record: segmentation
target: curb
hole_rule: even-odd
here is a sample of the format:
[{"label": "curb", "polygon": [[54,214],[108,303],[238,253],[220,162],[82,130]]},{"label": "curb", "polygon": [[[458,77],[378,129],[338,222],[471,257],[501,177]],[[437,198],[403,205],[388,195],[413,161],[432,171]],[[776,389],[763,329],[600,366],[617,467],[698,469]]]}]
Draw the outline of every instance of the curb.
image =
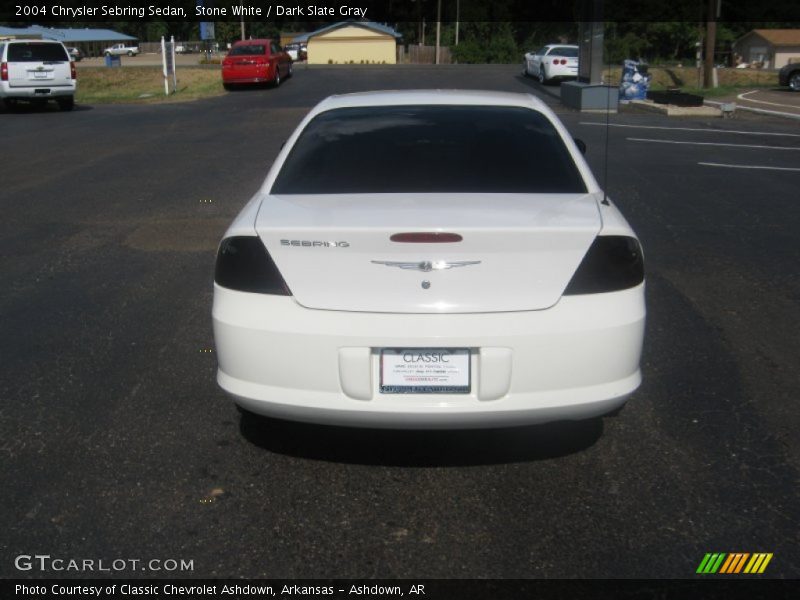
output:
[{"label": "curb", "polygon": [[[753,108],[739,105],[734,102],[735,110],[741,110],[757,114],[761,114],[769,116],[774,116],[796,120],[800,120],[800,114],[787,113],[778,111],[774,111],[765,109]],[[710,105],[721,106],[728,103],[705,100],[704,103]]]},{"label": "curb", "polygon": [[628,111],[639,111],[643,112],[656,113],[672,117],[685,117],[689,116],[706,117],[718,117],[722,116],[722,110],[718,107],[703,106],[693,107],[685,107],[666,104],[657,104],[651,101],[636,100],[632,100],[625,104],[620,103],[620,107],[626,106]]}]

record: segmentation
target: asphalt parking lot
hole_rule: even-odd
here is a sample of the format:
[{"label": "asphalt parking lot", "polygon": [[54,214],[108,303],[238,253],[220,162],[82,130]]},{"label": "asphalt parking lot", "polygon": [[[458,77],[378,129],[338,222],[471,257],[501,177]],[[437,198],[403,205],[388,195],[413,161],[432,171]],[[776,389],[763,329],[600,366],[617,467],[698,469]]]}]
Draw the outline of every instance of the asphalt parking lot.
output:
[{"label": "asphalt parking lot", "polygon": [[762,90],[755,90],[747,91],[737,94],[735,98],[731,98],[731,100],[741,106],[766,111],[777,112],[792,115],[796,118],[800,119],[800,94],[792,91],[787,87]]},{"label": "asphalt parking lot", "polygon": [[[764,577],[800,577],[800,443],[798,410],[800,215],[800,135],[795,122],[751,116],[727,120],[677,119],[651,115],[611,115],[582,115],[563,108],[515,67],[443,67],[302,69],[279,89],[258,89],[185,104],[80,106],[74,111],[0,111],[4,145],[0,191],[3,289],[0,299],[0,476],[4,484],[4,508],[0,513],[0,577],[64,575],[15,570],[14,557],[35,552],[76,559],[192,559],[191,577],[692,577],[705,552],[774,552]],[[419,87],[491,89],[535,93],[556,110],[572,133],[588,143],[587,160],[644,242],[647,269],[648,323],[643,362],[644,383],[619,416],[599,420],[484,432],[388,432],[327,428],[242,417],[216,386],[210,314],[215,247],[227,224],[257,189],[284,140],[312,105],[332,92]],[[154,577],[164,573],[139,571],[123,574]]]}]

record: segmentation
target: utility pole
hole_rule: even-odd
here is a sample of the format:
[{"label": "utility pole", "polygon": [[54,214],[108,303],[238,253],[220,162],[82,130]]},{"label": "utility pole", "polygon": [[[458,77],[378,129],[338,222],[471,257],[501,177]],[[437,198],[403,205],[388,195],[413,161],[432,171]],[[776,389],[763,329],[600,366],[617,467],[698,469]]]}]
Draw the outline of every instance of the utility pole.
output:
[{"label": "utility pole", "polygon": [[459,42],[459,30],[460,8],[460,0],[456,0],[456,11],[455,34],[455,41],[454,45],[457,46]]},{"label": "utility pole", "polygon": [[704,88],[709,88],[716,87],[714,79],[716,34],[716,20],[719,16],[719,0],[708,0],[707,11],[707,15],[705,49],[705,63],[703,83]]},{"label": "utility pole", "polygon": [[[241,40],[245,40],[245,27],[244,16],[243,12],[244,11],[240,12],[241,18],[240,22],[241,32]],[[243,6],[243,0],[240,0],[240,6],[244,7]]]},{"label": "utility pole", "polygon": [[441,21],[441,0],[437,0],[437,21],[436,25],[435,60],[435,64],[440,64],[440,43]]}]

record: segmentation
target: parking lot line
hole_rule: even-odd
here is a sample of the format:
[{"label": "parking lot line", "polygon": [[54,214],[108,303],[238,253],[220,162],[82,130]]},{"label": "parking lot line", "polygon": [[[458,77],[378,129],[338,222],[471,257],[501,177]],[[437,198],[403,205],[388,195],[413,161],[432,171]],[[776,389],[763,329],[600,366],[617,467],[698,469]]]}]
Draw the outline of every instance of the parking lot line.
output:
[{"label": "parking lot line", "polygon": [[757,100],[744,97],[750,94],[754,93],[760,90],[754,90],[752,91],[746,92],[738,95],[737,98],[744,101],[774,106],[790,108],[797,108],[797,106],[793,105],[770,102],[761,100]]},{"label": "parking lot line", "polygon": [[717,167],[727,168],[750,169],[766,170],[789,171],[793,171],[800,172],[800,168],[779,167],[769,166],[747,165],[739,165],[718,163],[702,162],[697,162],[698,165]]},{"label": "parking lot line", "polygon": [[[635,128],[659,130],[689,131],[698,132],[726,133],[748,135],[771,136],[794,137],[800,137],[800,134],[749,131],[700,128],[676,127],[658,126],[619,124],[608,124],[609,127],[630,128]],[[606,122],[580,122],[579,125],[601,126],[606,127]]]},{"label": "parking lot line", "polygon": [[763,149],[785,150],[792,151],[800,151],[800,147],[789,147],[773,146],[759,145],[737,144],[728,143],[708,142],[679,141],[675,140],[652,139],[646,138],[634,138],[630,137],[625,139],[631,141],[655,143],[659,143],[685,145],[712,146]]}]

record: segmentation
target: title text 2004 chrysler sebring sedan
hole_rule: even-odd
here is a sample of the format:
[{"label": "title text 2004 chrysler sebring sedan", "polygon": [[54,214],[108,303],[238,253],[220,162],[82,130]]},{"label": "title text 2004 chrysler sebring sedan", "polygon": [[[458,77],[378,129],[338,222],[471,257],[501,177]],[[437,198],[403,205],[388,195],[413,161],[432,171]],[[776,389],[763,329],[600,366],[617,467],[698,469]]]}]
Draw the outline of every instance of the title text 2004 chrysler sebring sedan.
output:
[{"label": "title text 2004 chrysler sebring sedan", "polygon": [[603,202],[603,194],[567,130],[544,104],[529,95],[457,91],[368,92],[328,98],[314,108],[288,140],[260,189],[232,223],[219,247],[215,274],[213,320],[219,365],[218,382],[242,408],[256,413],[311,422],[361,426],[423,428],[493,427],[598,416],[618,409],[641,382],[639,365],[645,316],[642,251],[633,231],[613,204]]}]

